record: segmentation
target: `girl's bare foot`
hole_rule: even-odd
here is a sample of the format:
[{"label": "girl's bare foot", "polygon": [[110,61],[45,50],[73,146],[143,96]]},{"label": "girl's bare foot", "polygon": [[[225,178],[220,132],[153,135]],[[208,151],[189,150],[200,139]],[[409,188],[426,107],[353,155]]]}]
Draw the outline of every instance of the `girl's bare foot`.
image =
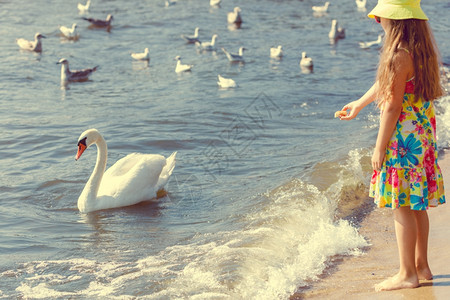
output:
[{"label": "girl's bare foot", "polygon": [[387,291],[400,289],[411,288],[415,288],[419,286],[419,282],[417,276],[415,276],[408,278],[403,278],[398,274],[376,285],[375,286],[375,291]]},{"label": "girl's bare foot", "polygon": [[426,267],[428,268],[417,268],[418,279],[421,280],[432,280],[433,278],[433,276],[431,272],[430,268]]}]

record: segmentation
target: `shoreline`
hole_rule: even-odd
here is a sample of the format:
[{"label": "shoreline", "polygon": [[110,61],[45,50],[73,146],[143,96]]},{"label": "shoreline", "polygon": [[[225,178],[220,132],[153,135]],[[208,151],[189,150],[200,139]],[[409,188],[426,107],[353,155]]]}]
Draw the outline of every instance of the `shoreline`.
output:
[{"label": "shoreline", "polygon": [[448,222],[450,214],[450,151],[446,150],[439,158],[439,163],[444,179],[445,192],[447,203],[438,207],[428,209],[430,223],[429,248],[429,263],[435,279],[429,281],[425,280],[420,281],[420,287],[413,289],[406,289],[391,291],[375,292],[374,285],[395,274],[398,269],[398,256],[393,217],[391,209],[383,209],[375,208],[360,224],[359,233],[365,237],[371,245],[359,256],[343,257],[337,265],[330,267],[326,274],[321,275],[319,280],[312,283],[310,288],[306,290],[300,290],[292,295],[289,299],[387,299],[391,300],[402,299],[450,299],[450,236],[448,232]]}]

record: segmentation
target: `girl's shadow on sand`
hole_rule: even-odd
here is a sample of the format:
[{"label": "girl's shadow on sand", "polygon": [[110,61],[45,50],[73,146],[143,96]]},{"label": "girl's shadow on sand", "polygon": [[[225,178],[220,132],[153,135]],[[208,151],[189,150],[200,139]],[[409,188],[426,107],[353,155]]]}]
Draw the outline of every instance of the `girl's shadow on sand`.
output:
[{"label": "girl's shadow on sand", "polygon": [[445,274],[447,275],[439,275],[433,276],[433,281],[429,281],[421,283],[420,285],[423,286],[450,286],[450,281],[438,281],[441,279],[450,279],[450,274]]}]

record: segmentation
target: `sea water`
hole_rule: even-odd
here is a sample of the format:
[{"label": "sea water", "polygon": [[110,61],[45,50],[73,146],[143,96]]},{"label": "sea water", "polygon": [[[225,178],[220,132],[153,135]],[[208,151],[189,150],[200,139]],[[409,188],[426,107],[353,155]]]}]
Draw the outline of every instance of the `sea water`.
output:
[{"label": "sea water", "polygon": [[[374,206],[367,197],[371,153],[377,133],[378,111],[371,104],[349,123],[334,119],[334,112],[350,101],[357,99],[371,86],[375,75],[379,48],[359,49],[358,41],[374,41],[383,30],[350,0],[332,2],[326,15],[313,15],[311,7],[316,1],[223,1],[221,7],[211,8],[208,1],[182,0],[167,8],[162,1],[93,1],[87,15],[78,14],[76,1],[19,1],[0,1],[0,298],[107,299],[147,298],[152,299],[285,299],[300,289],[309,287],[341,255],[360,255],[370,243],[358,233],[358,223]],[[168,196],[133,206],[84,214],[78,212],[76,202],[96,162],[96,149],[92,146],[77,163],[74,158],[78,136],[87,128],[97,128],[108,142],[108,166],[131,152],[156,153],[167,156],[178,150],[176,168],[167,186]],[[450,63],[447,21],[448,2],[441,0],[422,4],[430,19],[445,64]],[[61,86],[59,58],[69,59],[71,70],[99,66],[89,81]],[[439,144],[441,150],[449,147],[449,96],[436,101]],[[202,42],[217,34],[216,51],[204,52],[182,40],[180,34],[191,34],[198,25]],[[32,39],[37,31],[45,35],[42,54],[19,51],[15,38]],[[111,30],[91,29],[83,17],[105,18],[110,12],[114,17]],[[328,38],[332,18],[346,29],[347,38],[331,44]],[[220,47],[235,53],[241,45],[247,48],[244,64],[230,64]],[[244,22],[239,30],[226,25],[226,15],[240,5]],[[79,40],[69,41],[60,36],[59,25],[69,26],[78,23]],[[195,65],[191,73],[174,73],[176,55],[182,56],[182,62]],[[299,65],[302,50],[315,60],[313,72],[302,70]],[[216,83],[218,74],[236,80],[236,89],[219,89]],[[130,52],[142,52],[147,46],[150,51],[150,63],[131,61]],[[280,60],[269,59],[269,47],[283,45],[285,56]],[[375,5],[375,1],[368,1],[368,10]]]}]

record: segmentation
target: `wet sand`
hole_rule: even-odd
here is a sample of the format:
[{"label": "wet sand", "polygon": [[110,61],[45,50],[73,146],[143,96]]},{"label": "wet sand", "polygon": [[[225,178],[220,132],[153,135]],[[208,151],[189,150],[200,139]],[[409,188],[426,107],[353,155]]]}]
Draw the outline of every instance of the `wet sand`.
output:
[{"label": "wet sand", "polygon": [[393,300],[400,299],[450,299],[450,236],[449,232],[450,220],[450,150],[440,156],[439,163],[443,173],[446,190],[446,197],[447,203],[436,208],[429,208],[430,229],[429,246],[429,263],[434,276],[433,281],[420,281],[420,288],[380,292],[374,292],[374,285],[395,274],[398,269],[398,256],[392,212],[390,209],[376,209],[372,212],[362,221],[359,231],[371,244],[362,256],[340,258],[340,262],[329,268],[319,281],[314,282],[308,290],[299,292],[291,296],[291,299],[385,299]]}]

